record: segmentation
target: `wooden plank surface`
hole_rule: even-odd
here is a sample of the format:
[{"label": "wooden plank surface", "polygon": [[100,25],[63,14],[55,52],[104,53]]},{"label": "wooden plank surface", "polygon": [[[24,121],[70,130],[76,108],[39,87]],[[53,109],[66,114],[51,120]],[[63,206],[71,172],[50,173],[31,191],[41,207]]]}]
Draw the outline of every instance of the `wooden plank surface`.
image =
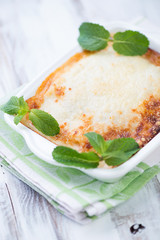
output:
[{"label": "wooden plank surface", "polygon": [[[160,22],[160,17],[157,10],[160,9],[160,2],[153,0],[151,6],[148,0],[144,1],[116,0],[112,2],[104,0],[40,0],[42,1],[34,0],[0,0],[0,96],[3,96],[22,84],[31,80],[38,74],[46,68],[55,60],[64,54],[75,45],[78,34],[78,27],[82,21],[102,21],[115,20],[119,19],[128,21],[140,15],[145,15],[155,23]],[[154,179],[143,189],[127,202],[115,208],[101,218],[86,226],[82,226],[77,224],[58,213],[45,199],[29,187],[7,172],[1,166],[0,171],[0,240],[33,240],[39,240],[43,239],[52,240],[81,240],[79,239],[95,240],[99,239],[104,240],[108,239],[119,240],[139,239],[156,240],[160,240],[160,175]],[[130,227],[138,223],[145,227],[135,234],[131,234]]]},{"label": "wooden plank surface", "polygon": [[6,182],[4,169],[1,166],[0,168],[0,224],[1,228],[0,235],[0,239],[11,239],[11,235],[13,240],[17,240],[18,238],[18,230],[17,219],[15,213],[15,211],[11,196],[8,188],[8,184]]}]

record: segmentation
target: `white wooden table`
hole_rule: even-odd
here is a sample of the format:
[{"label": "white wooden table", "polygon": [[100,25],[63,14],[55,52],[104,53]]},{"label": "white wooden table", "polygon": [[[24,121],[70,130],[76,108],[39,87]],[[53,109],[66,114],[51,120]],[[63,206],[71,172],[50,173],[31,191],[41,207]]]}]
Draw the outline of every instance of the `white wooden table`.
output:
[{"label": "white wooden table", "polygon": [[[124,20],[129,21],[141,15],[148,17],[154,24],[160,24],[160,1],[152,0],[117,0],[115,1],[105,0],[13,0],[0,0],[0,98],[22,84],[31,80],[38,74],[52,63],[56,59],[65,53],[75,45],[78,34],[78,28],[81,22],[90,20],[96,22],[114,20]],[[41,196],[25,184],[0,167],[0,240],[80,240],[108,240],[126,240],[135,239],[160,240],[160,175],[147,184],[144,188],[128,201],[112,210],[103,217],[86,226],[82,226],[68,219],[59,213]],[[135,223],[142,224],[145,228],[135,234],[131,234],[130,227]]]}]

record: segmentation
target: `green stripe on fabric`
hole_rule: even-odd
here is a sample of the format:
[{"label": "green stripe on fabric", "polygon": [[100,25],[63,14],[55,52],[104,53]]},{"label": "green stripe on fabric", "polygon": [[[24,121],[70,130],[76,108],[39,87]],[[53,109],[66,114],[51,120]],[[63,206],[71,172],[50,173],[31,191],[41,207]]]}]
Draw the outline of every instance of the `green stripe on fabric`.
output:
[{"label": "green stripe on fabric", "polygon": [[39,158],[35,155],[32,153],[24,155],[26,157],[34,161],[35,162],[36,162],[42,166],[42,167],[46,167],[52,169],[50,168],[54,168],[58,167],[54,165],[43,160]]},{"label": "green stripe on fabric", "polygon": [[81,187],[83,187],[98,181],[97,179],[94,179],[89,182],[79,185],[76,186],[68,190],[72,190],[77,189]]},{"label": "green stripe on fabric", "polygon": [[71,194],[73,190],[78,189],[81,187],[86,186],[90,184],[99,181],[96,179],[93,180],[84,184],[79,185],[71,188],[69,189],[67,189],[63,191],[58,194],[57,195],[57,199],[60,195],[65,194],[66,194],[66,193],[70,195],[70,192]]},{"label": "green stripe on fabric", "polygon": [[98,216],[94,215],[95,216],[90,216],[86,213],[87,218],[92,219],[90,220],[94,220],[98,219]]},{"label": "green stripe on fabric", "polygon": [[120,192],[124,189],[135,179],[141,174],[139,171],[132,171],[128,173],[118,181],[114,183],[103,183],[100,188],[101,194],[105,195],[103,199],[110,198],[119,192]]},{"label": "green stripe on fabric", "polygon": [[110,203],[106,201],[108,200],[102,200],[104,201],[100,201],[107,207],[107,211],[108,210],[114,206]]},{"label": "green stripe on fabric", "polygon": [[[29,167],[33,170],[43,178],[50,182],[51,183],[52,183],[62,191],[65,191],[67,188],[58,181],[45,172],[40,168],[36,165],[31,162],[31,161],[27,159],[23,156],[10,145],[5,139],[0,136],[0,141],[1,141],[12,151],[13,151],[16,156],[20,159]],[[71,191],[69,196],[71,196],[81,204],[86,206],[88,203],[89,205],[88,201],[87,201],[80,196],[76,193],[72,192]]]},{"label": "green stripe on fabric", "polygon": [[26,157],[34,156],[35,155],[31,152],[31,153],[23,155]]},{"label": "green stripe on fabric", "polygon": [[[84,192],[88,194],[90,194],[90,201],[92,202],[94,198],[94,201],[102,201],[107,199],[105,198],[110,198],[120,192],[128,186],[132,181],[138,177],[141,173],[140,171],[132,171],[128,173],[117,182],[113,183],[107,183],[99,182],[99,181],[95,179],[87,183],[76,186],[70,189],[64,191],[58,194],[59,197],[61,195],[65,193],[71,194],[69,193],[73,191],[74,190],[76,190]],[[95,185],[95,181],[98,185],[99,183],[98,187],[95,187],[95,188],[91,186],[94,182]],[[87,189],[85,188],[88,184],[88,188]]]},{"label": "green stripe on fabric", "polygon": [[160,172],[160,170],[159,166],[156,165],[152,167],[144,171],[145,172],[138,177],[121,192],[113,197],[112,198],[112,199],[119,200],[123,200],[123,201],[127,200],[137,192],[148,182],[156,175]]},{"label": "green stripe on fabric", "polygon": [[144,170],[148,169],[150,166],[147,164],[143,162],[142,162],[138,164],[137,167],[142,168]]},{"label": "green stripe on fabric", "polygon": [[0,140],[8,149],[12,151],[13,154],[14,152],[15,156],[17,156],[17,153],[13,146],[8,143],[4,138],[3,139],[1,135],[0,138]]},{"label": "green stripe on fabric", "polygon": [[10,167],[9,163],[0,156],[0,158],[2,161],[0,163],[4,166],[8,168]]},{"label": "green stripe on fabric", "polygon": [[[49,181],[49,178],[53,179],[52,183],[60,189],[61,191],[59,194],[57,194],[56,198],[58,198],[58,196],[62,193],[61,192],[63,193],[69,193],[68,195],[72,197],[79,202],[82,206],[83,207],[89,204],[89,202],[87,201],[78,194],[72,191],[70,193],[70,189],[68,192],[68,188],[67,188],[54,178],[51,178],[53,177],[49,175],[51,174],[48,174],[36,165],[34,165],[35,167],[34,169],[36,172],[37,173],[36,167],[40,169],[42,171],[48,176],[48,179],[46,179],[50,182],[52,181]],[[25,162],[26,165],[31,166],[29,167],[33,170],[33,163],[28,159],[26,159],[22,158],[24,159],[20,159]],[[40,176],[44,177],[44,175],[42,176],[43,175],[39,173]],[[53,166],[50,164],[48,165],[50,165],[55,168],[55,166]],[[31,164],[32,166],[28,165]],[[58,182],[58,186],[57,184]]]}]

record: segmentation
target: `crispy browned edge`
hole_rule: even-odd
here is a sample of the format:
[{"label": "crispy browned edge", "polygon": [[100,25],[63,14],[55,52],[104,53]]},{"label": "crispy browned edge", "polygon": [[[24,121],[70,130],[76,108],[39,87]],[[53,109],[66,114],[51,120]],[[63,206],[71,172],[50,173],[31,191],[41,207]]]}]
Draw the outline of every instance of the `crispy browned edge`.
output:
[{"label": "crispy browned edge", "polygon": [[[106,132],[102,135],[106,140],[111,139],[122,137],[133,137],[138,143],[142,147],[152,139],[160,130],[160,99],[156,99],[151,95],[150,98],[142,103],[141,107],[142,111],[138,111],[137,109],[133,109],[133,111],[138,112],[141,116],[141,120],[135,132],[133,133],[130,132],[130,128],[132,121],[128,123],[128,127],[124,128],[117,128],[117,126],[108,127]],[[84,125],[79,127],[75,133],[71,135],[65,128],[65,123],[60,126],[60,134],[53,137],[48,137],[37,131],[37,130],[32,124],[29,120],[27,115],[24,119],[23,117],[22,123],[33,130],[46,138],[51,141],[57,144],[65,145],[69,145],[80,151],[88,151],[92,148],[86,137],[82,136],[85,133],[93,130],[91,126],[92,121],[92,117],[87,117],[84,113],[83,119]],[[82,52],[78,53],[73,56],[61,66],[58,68],[45,79],[37,90],[35,95],[27,100],[28,106],[29,104],[30,109],[35,108],[39,109],[44,100],[44,96],[46,92],[49,88],[52,83],[58,77],[75,63],[84,57],[88,56],[90,54],[94,54],[87,51]],[[149,48],[147,52],[143,57],[150,61],[153,65],[160,66],[160,53],[157,52]],[[136,119],[132,120],[135,121]]]}]

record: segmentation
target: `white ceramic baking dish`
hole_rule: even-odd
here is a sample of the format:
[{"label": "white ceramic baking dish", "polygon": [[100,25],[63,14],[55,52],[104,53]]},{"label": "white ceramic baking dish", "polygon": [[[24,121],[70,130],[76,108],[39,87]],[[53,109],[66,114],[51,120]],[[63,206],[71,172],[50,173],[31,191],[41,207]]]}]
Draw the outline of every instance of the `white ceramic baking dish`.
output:
[{"label": "white ceramic baking dish", "polygon": [[[79,169],[85,173],[95,178],[105,182],[113,182],[118,180],[127,173],[131,170],[139,163],[143,160],[151,165],[159,160],[160,152],[160,132],[143,148],[136,154],[126,162],[119,166],[115,168],[111,169],[102,169],[98,168],[94,169],[86,169],[74,167],[71,167]],[[68,167],[58,163],[52,157],[52,151],[56,145],[29,129],[21,124],[15,125],[13,121],[13,116],[5,114],[5,120],[9,125],[23,136],[28,146],[33,153],[45,161],[55,165],[59,166]],[[27,84],[24,88],[19,91],[17,95],[18,97],[22,96],[26,99],[34,95],[36,90],[43,80],[52,72],[69,58],[77,52],[82,50],[78,45],[76,48],[71,51],[61,59],[59,60],[41,74],[33,81]],[[160,43],[149,34],[135,26],[131,25],[121,22],[113,22],[104,26],[111,32],[124,31],[130,29],[139,31],[147,35],[150,41],[150,47],[155,50],[160,52]]]}]

